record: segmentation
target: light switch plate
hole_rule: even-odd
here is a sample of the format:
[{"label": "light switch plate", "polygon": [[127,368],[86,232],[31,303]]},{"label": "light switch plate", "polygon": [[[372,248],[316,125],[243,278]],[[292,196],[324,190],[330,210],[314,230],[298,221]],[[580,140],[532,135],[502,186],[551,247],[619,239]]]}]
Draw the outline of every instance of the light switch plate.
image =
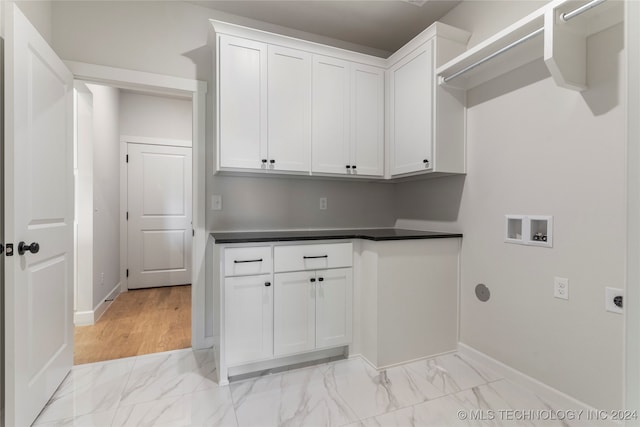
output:
[{"label": "light switch plate", "polygon": [[213,194],[211,200],[211,209],[215,211],[221,211],[222,209],[222,196],[220,195]]}]

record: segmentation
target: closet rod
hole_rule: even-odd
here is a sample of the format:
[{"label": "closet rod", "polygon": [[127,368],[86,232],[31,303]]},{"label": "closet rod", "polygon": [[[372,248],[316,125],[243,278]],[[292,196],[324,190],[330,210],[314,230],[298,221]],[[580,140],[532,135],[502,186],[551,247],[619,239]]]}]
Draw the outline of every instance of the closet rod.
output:
[{"label": "closet rod", "polygon": [[607,0],[592,0],[591,2],[587,3],[580,7],[570,12],[563,13],[559,16],[564,23],[579,15],[597,6],[606,1]]},{"label": "closet rod", "polygon": [[[447,82],[471,70],[488,61],[513,48],[514,47],[519,45],[538,35],[544,31],[544,26],[519,39],[480,60],[447,77],[443,78],[443,82]],[[599,1],[604,1],[602,0],[596,0]]]}]

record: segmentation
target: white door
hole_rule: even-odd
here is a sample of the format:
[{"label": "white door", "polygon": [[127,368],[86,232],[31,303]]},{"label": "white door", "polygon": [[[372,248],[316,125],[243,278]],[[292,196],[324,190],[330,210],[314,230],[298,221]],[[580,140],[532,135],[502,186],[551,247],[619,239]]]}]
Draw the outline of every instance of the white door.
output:
[{"label": "white door", "polygon": [[384,175],[384,70],[377,68],[353,63],[351,71],[351,146],[350,157],[352,165],[351,173],[357,175],[380,176]]},{"label": "white door", "polygon": [[316,283],[315,271],[280,273],[274,275],[275,290],[274,313],[274,352],[276,356],[291,354],[307,351],[315,348],[315,318],[316,314],[315,301],[315,291]]},{"label": "white door", "polygon": [[277,46],[268,46],[268,152],[269,168],[282,171],[301,171],[306,172],[310,171],[311,139],[311,55],[305,52]]},{"label": "white door", "polygon": [[258,42],[227,36],[220,36],[219,43],[219,121],[219,137],[221,142],[218,155],[219,166],[225,168],[249,168],[253,169],[266,168],[267,152],[267,45]]},{"label": "white door", "polygon": [[129,143],[128,148],[127,178],[128,198],[128,218],[127,222],[128,244],[128,289],[191,284],[192,208],[192,151],[190,147],[177,147]]},{"label": "white door", "polygon": [[349,148],[350,128],[349,124],[350,108],[350,63],[333,58],[315,55],[313,61],[312,153],[312,172],[344,174],[351,172],[351,165],[349,161]]},{"label": "white door", "polygon": [[316,299],[316,348],[323,348],[344,345],[351,342],[352,336],[352,268],[343,268],[320,271],[317,272]]},{"label": "white door", "polygon": [[395,175],[429,169],[432,165],[432,105],[434,80],[433,75],[433,41],[428,41],[389,69],[390,96],[390,145],[391,175]]},{"label": "white door", "polygon": [[274,293],[270,274],[265,275],[225,278],[225,309],[226,357],[227,365],[231,366],[243,363],[268,359],[273,356],[273,316],[274,304],[273,297]]},{"label": "white door", "polygon": [[[5,81],[5,242],[14,244],[14,254],[5,256],[5,395],[6,403],[5,426],[30,425],[70,370],[73,359],[73,225],[74,220],[73,147],[73,76],[15,5],[6,8]],[[29,244],[29,251],[19,254],[19,242]]]}]

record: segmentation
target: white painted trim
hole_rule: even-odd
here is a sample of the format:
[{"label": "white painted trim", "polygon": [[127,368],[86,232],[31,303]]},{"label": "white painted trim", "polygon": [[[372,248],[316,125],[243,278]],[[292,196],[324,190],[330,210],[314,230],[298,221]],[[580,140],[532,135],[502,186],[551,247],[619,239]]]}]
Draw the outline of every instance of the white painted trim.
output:
[{"label": "white painted trim", "polygon": [[111,305],[111,304],[120,293],[121,284],[117,283],[111,291],[107,295],[94,309],[94,321],[97,322],[100,318],[106,311]]},{"label": "white painted trim", "polygon": [[[640,217],[640,125],[638,121],[640,117],[640,84],[637,77],[640,73],[640,2],[628,0],[625,4],[625,48],[627,55],[626,87],[628,92],[627,97],[627,115],[626,120],[627,136],[627,241],[625,307],[625,347],[624,384],[625,410],[640,410],[640,262],[640,227],[638,221]],[[640,419],[626,425],[640,425]]]},{"label": "white painted trim", "polygon": [[248,27],[236,24],[210,19],[209,21],[217,35],[223,34],[232,36],[285,47],[303,51],[313,54],[317,54],[365,64],[380,68],[386,68],[387,62],[385,58],[375,56],[311,41]]},{"label": "white painted trim", "polygon": [[76,311],[74,314],[74,326],[88,326],[94,324],[94,311],[93,310],[89,311]]},{"label": "white painted trim", "polygon": [[94,325],[110,306],[113,301],[121,292],[121,283],[117,283],[114,287],[107,295],[104,300],[99,303],[93,310],[87,311],[79,311],[74,313],[74,326],[85,326]]},{"label": "white painted trim", "polygon": [[586,411],[596,411],[596,409],[572,397],[503,363],[463,343],[458,343],[458,353],[462,356],[478,363],[494,371],[513,383],[520,385],[533,392],[544,400],[557,403],[561,408],[569,408],[577,410],[583,409]]},{"label": "white painted trim", "polygon": [[121,135],[120,140],[121,142],[141,144],[167,146],[192,147],[192,140],[172,139],[149,137],[137,136]]},{"label": "white painted trim", "polygon": [[[208,237],[206,226],[206,202],[207,198],[206,187],[206,166],[207,162],[206,139],[206,95],[207,85],[201,81],[192,97],[193,123],[192,137],[193,141],[192,152],[193,163],[192,168],[193,179],[192,184],[192,226],[194,231],[192,251],[192,345],[193,349],[210,348],[213,344],[213,324],[209,325],[209,332],[207,332],[206,317],[206,269],[207,265],[206,252]],[[211,283],[209,289],[214,289]],[[209,303],[213,305],[212,297]]]},{"label": "white painted trim", "polygon": [[183,78],[139,71],[117,68],[99,65],[73,61],[64,61],[65,64],[74,75],[76,79],[81,79],[93,82],[105,84],[120,88],[136,90],[145,89],[158,93],[168,92],[172,93],[197,92],[202,91],[202,84],[206,93],[206,82]]},{"label": "white painted trim", "polygon": [[120,139],[120,154],[119,158],[120,168],[120,189],[119,187],[120,200],[120,281],[123,293],[124,292],[128,291],[128,278],[126,273],[128,266],[128,246],[127,242],[128,230],[128,223],[126,220],[126,213],[128,209],[128,205],[127,196],[128,188],[127,184],[128,180],[128,171],[126,161],[126,157],[128,153],[128,146],[126,141]]}]

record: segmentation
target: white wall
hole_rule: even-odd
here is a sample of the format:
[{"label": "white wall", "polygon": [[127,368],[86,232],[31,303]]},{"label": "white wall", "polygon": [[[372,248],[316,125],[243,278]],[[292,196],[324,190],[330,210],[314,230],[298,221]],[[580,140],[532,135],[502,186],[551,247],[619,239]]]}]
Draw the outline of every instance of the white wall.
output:
[{"label": "white wall", "polygon": [[120,250],[120,215],[119,152],[120,148],[119,135],[119,89],[93,84],[88,86],[93,94],[94,105],[93,170],[94,217],[93,238],[93,306],[100,304],[119,282]]},{"label": "white wall", "polygon": [[177,140],[192,141],[192,100],[174,97],[150,95],[121,90],[120,96],[119,119],[121,135]]},{"label": "white wall", "polygon": [[[52,0],[17,0],[15,3],[31,23],[49,44],[52,45],[52,27],[53,23],[52,12]],[[12,0],[2,0],[10,4]]]},{"label": "white wall", "polygon": [[[396,196],[399,217],[427,221],[424,225],[433,229],[458,229],[464,232],[461,279],[461,341],[545,383],[598,408],[623,408],[623,316],[604,312],[604,287],[610,286],[623,288],[625,283],[626,225],[625,134],[623,28],[619,25],[589,39],[589,89],[582,93],[556,87],[542,62],[533,63],[469,92],[467,143],[468,174],[464,177],[446,178],[398,185]],[[531,11],[529,5],[516,2],[472,2],[463,3],[442,20],[487,36],[505,26],[504,15],[514,19]],[[554,215],[554,245],[552,249],[511,245],[504,242],[504,214]],[[553,276],[570,278],[569,301],[553,298]],[[474,289],[479,282],[491,290],[491,299],[484,304],[475,298]]]}]

